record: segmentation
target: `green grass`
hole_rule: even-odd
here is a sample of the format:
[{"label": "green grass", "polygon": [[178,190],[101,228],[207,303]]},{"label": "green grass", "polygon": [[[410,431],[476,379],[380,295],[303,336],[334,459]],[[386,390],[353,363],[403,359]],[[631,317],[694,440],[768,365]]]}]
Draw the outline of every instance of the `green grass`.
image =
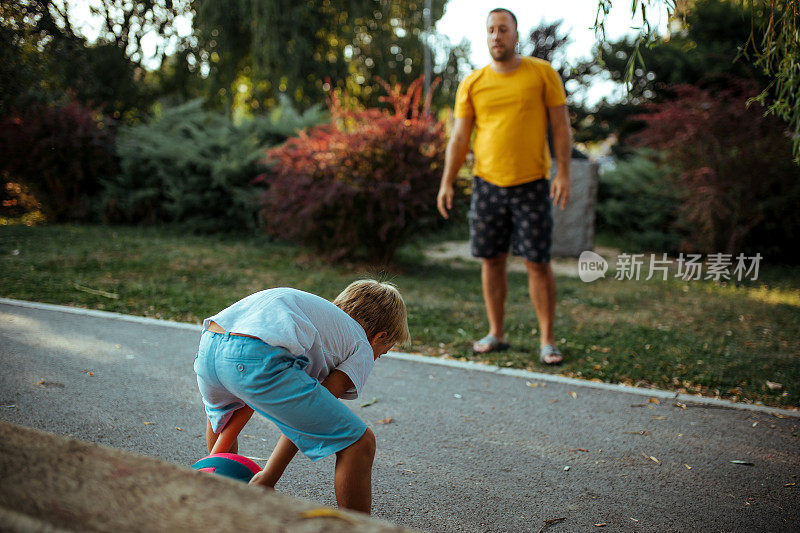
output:
[{"label": "green grass", "polygon": [[[413,343],[404,350],[436,356],[478,360],[471,352],[471,343],[486,333],[487,325],[482,301],[478,266],[472,263],[434,264],[422,261],[420,244],[401,249],[396,265],[387,270],[366,265],[331,265],[293,246],[247,236],[197,236],[170,229],[85,226],[0,227],[0,296],[190,322],[197,322],[256,290],[276,286],[294,286],[332,299],[348,282],[367,275],[396,282],[407,300]],[[591,283],[559,276],[556,332],[568,360],[561,368],[544,367],[536,361],[535,315],[528,299],[525,275],[511,273],[507,312],[507,333],[513,349],[479,359],[495,364],[603,381],[664,388],[778,406],[800,406],[800,278],[796,269],[763,264],[759,280],[739,285],[673,281],[616,281],[611,277]],[[767,381],[783,385],[770,390]]]}]

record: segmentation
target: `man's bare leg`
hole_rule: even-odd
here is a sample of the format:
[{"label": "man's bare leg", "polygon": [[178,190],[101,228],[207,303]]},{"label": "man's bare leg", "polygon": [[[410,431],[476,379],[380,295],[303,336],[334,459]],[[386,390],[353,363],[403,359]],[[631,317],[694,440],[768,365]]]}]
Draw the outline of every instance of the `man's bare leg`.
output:
[{"label": "man's bare leg", "polygon": [[483,295],[489,323],[489,334],[504,342],[504,307],[508,289],[507,270],[507,254],[501,254],[495,257],[483,259],[481,274]]},{"label": "man's bare leg", "polygon": [[[540,345],[554,344],[555,340],[553,328],[556,302],[556,291],[554,275],[550,263],[536,263],[525,260],[528,274],[530,298],[536,311],[540,334]],[[551,355],[545,363],[557,363],[562,359],[560,355]]]},{"label": "man's bare leg", "polygon": [[363,436],[353,444],[337,453],[335,472],[335,491],[337,503],[340,508],[345,508],[362,512],[369,514],[371,510],[371,474],[376,446],[375,437],[371,430],[367,429]]}]

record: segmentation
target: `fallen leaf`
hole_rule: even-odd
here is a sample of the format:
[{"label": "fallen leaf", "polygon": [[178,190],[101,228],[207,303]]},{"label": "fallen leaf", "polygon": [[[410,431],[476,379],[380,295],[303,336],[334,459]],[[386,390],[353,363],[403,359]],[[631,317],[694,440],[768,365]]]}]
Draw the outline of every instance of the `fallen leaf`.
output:
[{"label": "fallen leaf", "polygon": [[66,386],[62,383],[53,381],[46,381],[45,379],[41,379],[40,381],[35,384],[38,386],[42,386],[46,388],[57,388],[64,389],[65,387]]},{"label": "fallen leaf", "polygon": [[655,405],[660,405],[660,401],[656,398],[649,398],[648,401],[648,403],[657,404]]},{"label": "fallen leaf", "polygon": [[538,533],[542,533],[549,527],[553,525],[558,522],[566,520],[566,516],[562,518],[549,519],[545,519],[543,526],[542,526],[538,532]]},{"label": "fallen leaf", "polygon": [[570,466],[566,466],[562,469],[565,471],[569,471],[570,470]]},{"label": "fallen leaf", "polygon": [[758,424],[757,420],[756,423],[755,421],[752,425],[752,427],[756,427]]},{"label": "fallen leaf", "polygon": [[392,417],[388,417],[377,421],[377,424],[388,424],[393,422],[393,421]]},{"label": "fallen leaf", "polygon": [[668,419],[664,416],[652,416],[651,419],[654,420],[665,420]]},{"label": "fallen leaf", "polygon": [[545,387],[546,385],[545,383],[533,382],[526,381],[526,385],[529,387]]},{"label": "fallen leaf", "polygon": [[731,460],[730,462],[734,464],[750,466],[755,466],[755,464],[751,462],[740,460]]},{"label": "fallen leaf", "polygon": [[680,408],[684,410],[688,409],[687,408],[686,404],[681,403],[679,402],[675,402],[674,406]]},{"label": "fallen leaf", "polygon": [[638,523],[639,521],[639,520],[632,517],[629,519],[632,520],[634,522]]},{"label": "fallen leaf", "polygon": [[362,408],[370,406],[378,402],[378,398],[376,397],[370,400],[363,403],[359,406]]},{"label": "fallen leaf", "polygon": [[792,487],[796,486],[796,483],[794,482],[790,483],[788,483],[784,484],[784,487]]},{"label": "fallen leaf", "polygon": [[559,400],[555,399],[550,399],[549,402],[551,403],[555,403]]},{"label": "fallen leaf", "polygon": [[595,523],[594,526],[597,527],[604,527],[608,524],[606,523]]},{"label": "fallen leaf", "polygon": [[649,435],[649,432],[645,430],[641,430],[639,431],[632,431],[622,432],[625,434],[639,435],[644,436]]},{"label": "fallen leaf", "polygon": [[417,474],[417,471],[416,471],[409,469],[404,469],[404,471],[415,474]]},{"label": "fallen leaf", "polygon": [[776,417],[782,419],[786,419],[787,417],[787,416],[779,414],[780,413],[772,412],[771,414]]},{"label": "fallen leaf", "polygon": [[183,429],[179,427],[176,427],[174,428],[178,431],[183,431]]},{"label": "fallen leaf", "polygon": [[152,425],[153,423],[148,421],[144,421],[144,425]]},{"label": "fallen leaf", "polygon": [[589,450],[587,449],[582,448],[578,448],[576,449],[572,449],[569,451],[573,452],[577,451],[584,452],[589,452]]},{"label": "fallen leaf", "polygon": [[568,393],[573,399],[577,399],[577,393],[571,391]]},{"label": "fallen leaf", "polygon": [[687,468],[686,469],[690,470],[693,468],[690,465],[686,464],[683,465]]},{"label": "fallen leaf", "polygon": [[300,518],[306,519],[321,518],[335,518],[354,524],[358,524],[359,522],[347,515],[337,510],[324,507],[318,508],[303,512],[300,514]]},{"label": "fallen leaf", "polygon": [[768,381],[765,382],[765,383],[767,387],[771,390],[778,390],[782,389],[783,385],[780,383]]},{"label": "fallen leaf", "polygon": [[91,288],[82,286],[74,282],[73,287],[77,290],[91,294],[105,297],[111,299],[118,299],[119,295],[118,294]]},{"label": "fallen leaf", "polygon": [[661,465],[661,462],[656,458],[652,456],[648,456],[647,454],[643,454],[645,458],[646,458],[654,462],[659,465]]},{"label": "fallen leaf", "polygon": [[453,397],[457,399],[461,399],[462,397],[462,395],[455,393],[457,394],[453,394]]}]

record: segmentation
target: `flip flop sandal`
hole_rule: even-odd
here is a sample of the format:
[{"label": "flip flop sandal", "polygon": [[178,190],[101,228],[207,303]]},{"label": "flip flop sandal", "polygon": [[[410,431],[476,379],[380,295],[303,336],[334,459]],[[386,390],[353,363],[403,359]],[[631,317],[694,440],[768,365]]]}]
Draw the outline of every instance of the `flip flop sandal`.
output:
[{"label": "flip flop sandal", "polygon": [[[507,350],[511,345],[507,342],[501,341],[492,335],[488,335],[473,344],[473,353],[487,353]],[[477,348],[478,345],[483,345],[488,347],[488,349],[482,350]]]},{"label": "flip flop sandal", "polygon": [[[554,344],[548,344],[541,347],[539,354],[539,361],[544,364],[553,365],[560,365],[563,361],[563,355]],[[547,358],[553,356],[561,356],[561,359],[554,361],[547,361]]]}]

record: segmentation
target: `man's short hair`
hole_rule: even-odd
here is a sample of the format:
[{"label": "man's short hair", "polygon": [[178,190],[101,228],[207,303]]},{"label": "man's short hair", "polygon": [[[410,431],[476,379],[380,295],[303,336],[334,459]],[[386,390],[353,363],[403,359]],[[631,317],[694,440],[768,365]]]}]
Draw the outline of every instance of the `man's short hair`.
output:
[{"label": "man's short hair", "polygon": [[383,331],[387,333],[386,341],[388,346],[407,344],[410,338],[408,327],[406,307],[402,297],[394,284],[387,282],[380,282],[369,279],[364,279],[353,282],[339,294],[333,303],[343,310],[360,324],[365,330],[369,338]]},{"label": "man's short hair", "polygon": [[493,9],[488,13],[487,18],[488,20],[488,16],[494,13],[506,13],[511,16],[514,22],[515,28],[515,30],[517,30],[518,24],[516,16],[509,10],[505,8],[496,8],[494,9]]}]

